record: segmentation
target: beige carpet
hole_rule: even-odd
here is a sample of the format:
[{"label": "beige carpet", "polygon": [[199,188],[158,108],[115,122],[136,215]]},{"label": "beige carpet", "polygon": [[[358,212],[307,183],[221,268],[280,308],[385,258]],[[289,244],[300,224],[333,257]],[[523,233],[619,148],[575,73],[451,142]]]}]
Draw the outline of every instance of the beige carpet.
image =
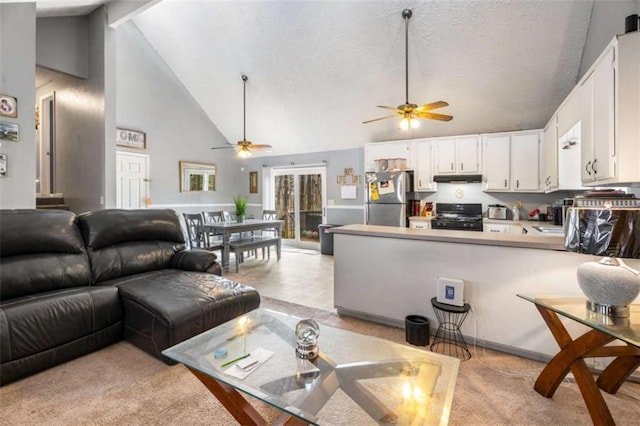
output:
[{"label": "beige carpet", "polygon": [[[196,378],[181,365],[168,366],[124,341],[104,349],[4,387],[0,389],[0,425],[76,425],[80,424],[137,425],[234,425],[235,421]],[[471,359],[462,363],[455,391],[450,424],[457,425],[501,424],[508,425],[571,425],[590,424],[590,418],[576,384],[566,381],[561,385],[553,399],[546,399],[533,391],[533,384],[543,364],[478,348]],[[312,317],[322,324],[331,325],[404,343],[404,330],[370,323],[315,309],[264,298],[262,307],[273,309],[303,317]],[[605,399],[618,425],[636,425],[640,416],[640,384],[625,383],[616,396],[605,394]],[[267,419],[273,419],[277,414],[277,410],[252,400]],[[344,424],[350,424],[347,412]]]}]

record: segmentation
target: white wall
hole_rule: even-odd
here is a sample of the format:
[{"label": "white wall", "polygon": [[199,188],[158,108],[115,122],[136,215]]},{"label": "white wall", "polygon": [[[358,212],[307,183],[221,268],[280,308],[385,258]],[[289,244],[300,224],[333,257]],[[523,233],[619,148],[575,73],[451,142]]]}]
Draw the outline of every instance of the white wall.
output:
[{"label": "white wall", "polygon": [[640,0],[595,0],[593,7],[591,20],[583,53],[578,79],[580,79],[599,56],[607,45],[616,34],[624,34],[625,28],[625,17],[634,14],[640,14]]},{"label": "white wall", "polygon": [[83,78],[89,78],[88,65],[88,22],[86,17],[57,17],[53,18],[38,18],[36,24],[36,64],[45,67]]},{"label": "white wall", "polygon": [[8,176],[0,179],[0,208],[33,208],[35,204],[36,155],[35,134],[35,105],[34,101],[35,87],[36,30],[35,25],[35,3],[14,3],[10,4],[0,4],[0,93],[18,98],[18,118],[0,117],[0,121],[20,125],[20,142],[0,141],[0,153],[8,155]]},{"label": "white wall", "polygon": [[[138,130],[147,133],[147,152],[150,157],[150,197],[154,208],[166,207],[185,212],[209,210],[230,209],[235,195],[248,195],[248,183],[243,186],[242,164],[235,156],[235,149],[211,150],[211,146],[222,146],[228,142],[136,27],[129,21],[116,29],[116,123],[117,127]],[[215,192],[179,192],[179,161],[214,163],[218,169]],[[242,116],[238,115],[238,126],[242,126]],[[202,70],[213,74],[216,70]]]}]

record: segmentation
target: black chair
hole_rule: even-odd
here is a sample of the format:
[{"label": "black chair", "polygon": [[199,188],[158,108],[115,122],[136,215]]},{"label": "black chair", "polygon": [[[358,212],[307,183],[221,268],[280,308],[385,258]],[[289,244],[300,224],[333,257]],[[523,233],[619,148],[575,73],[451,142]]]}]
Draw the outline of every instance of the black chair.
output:
[{"label": "black chair", "polygon": [[[278,220],[278,214],[276,210],[262,210],[262,220]],[[261,236],[268,236],[279,237],[277,228],[267,228],[261,231]],[[262,257],[265,258],[265,252],[265,248],[264,248],[262,248]],[[270,247],[267,247],[266,249],[270,251]]]}]

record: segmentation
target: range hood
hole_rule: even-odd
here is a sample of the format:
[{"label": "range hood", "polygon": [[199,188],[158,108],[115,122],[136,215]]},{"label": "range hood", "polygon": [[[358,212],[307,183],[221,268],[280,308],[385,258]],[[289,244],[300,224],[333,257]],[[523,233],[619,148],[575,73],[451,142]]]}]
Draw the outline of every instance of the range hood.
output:
[{"label": "range hood", "polygon": [[482,183],[482,174],[469,174],[467,175],[434,175],[434,182],[441,183]]}]

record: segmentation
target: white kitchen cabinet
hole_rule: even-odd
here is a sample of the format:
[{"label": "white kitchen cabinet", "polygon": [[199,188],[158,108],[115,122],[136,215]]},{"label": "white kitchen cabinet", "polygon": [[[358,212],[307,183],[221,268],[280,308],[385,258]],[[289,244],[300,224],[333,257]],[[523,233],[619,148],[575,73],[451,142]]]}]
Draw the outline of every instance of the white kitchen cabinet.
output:
[{"label": "white kitchen cabinet", "polygon": [[433,180],[434,173],[433,170],[433,158],[432,154],[433,148],[433,142],[428,139],[421,139],[414,142],[413,152],[415,153],[414,163],[415,163],[414,185],[415,191],[421,192],[436,191],[438,185]]},{"label": "white kitchen cabinet", "polygon": [[640,32],[616,36],[599,57],[574,90],[581,95],[583,104],[581,134],[581,181],[586,186],[592,186],[636,183],[640,182],[640,169],[638,161],[640,157],[640,131],[638,127],[640,120],[640,56],[637,52],[640,48]]},{"label": "white kitchen cabinet", "polygon": [[475,174],[479,173],[481,156],[479,140],[479,136],[464,136],[452,138],[441,138],[433,139],[435,146],[435,174]]},{"label": "white kitchen cabinet", "polygon": [[539,154],[540,132],[529,134],[519,134],[511,136],[511,187],[513,191],[532,192],[537,192],[539,189]]},{"label": "white kitchen cabinet", "polygon": [[406,169],[411,170],[414,168],[411,148],[412,142],[411,140],[399,140],[401,141],[379,142],[365,144],[364,149],[364,159],[365,171],[375,171],[375,159],[404,158],[407,160]]},{"label": "white kitchen cabinet", "polygon": [[539,192],[539,169],[540,143],[541,131],[526,131],[522,132],[505,133],[483,136],[483,171],[484,191],[505,192]]},{"label": "white kitchen cabinet", "polygon": [[483,137],[483,152],[484,166],[483,171],[484,191],[508,191],[510,186],[510,151],[511,139],[509,135],[500,135],[496,136],[488,135]]},{"label": "white kitchen cabinet", "polygon": [[557,115],[554,115],[547,125],[543,132],[541,163],[542,176],[541,183],[542,188],[546,191],[551,191],[557,189],[559,184],[558,173],[559,173],[558,158],[558,140],[557,119]]}]

